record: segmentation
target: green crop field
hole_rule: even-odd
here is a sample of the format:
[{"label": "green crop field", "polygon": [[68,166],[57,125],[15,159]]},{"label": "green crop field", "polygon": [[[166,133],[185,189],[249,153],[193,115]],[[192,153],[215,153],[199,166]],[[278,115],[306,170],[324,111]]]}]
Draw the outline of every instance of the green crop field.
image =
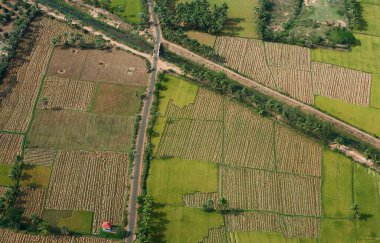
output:
[{"label": "green crop field", "polygon": [[322,220],[321,231],[321,235],[320,242],[326,243],[330,242],[343,243],[352,243],[356,242],[355,227],[355,223],[348,219],[324,219]]},{"label": "green crop field", "polygon": [[12,169],[12,166],[8,165],[2,165],[1,163],[0,168],[0,186],[10,186],[12,185],[12,181],[9,176]]},{"label": "green crop field", "polygon": [[182,205],[182,195],[184,194],[198,192],[212,192],[217,191],[217,168],[215,164],[196,161],[191,161],[176,159],[156,159],[151,162],[151,175],[148,180],[148,193],[153,196],[157,203],[177,204]]},{"label": "green crop field", "polygon": [[353,163],[343,155],[338,154],[326,149],[323,154],[323,202],[324,216],[329,217],[344,218],[342,217],[349,218],[351,215],[350,207],[351,208],[353,204],[352,186],[353,184]]},{"label": "green crop field", "polygon": [[118,12],[120,16],[124,18],[126,21],[131,23],[138,24],[141,22],[140,14],[143,12],[142,7],[142,1],[140,0],[111,0],[111,8],[117,9],[119,8],[123,11]]},{"label": "green crop field", "polygon": [[93,212],[83,211],[60,210],[45,209],[44,214],[44,220],[50,225],[58,228],[67,227],[69,231],[87,234],[91,233],[92,226]]},{"label": "green crop field", "polygon": [[38,165],[40,166],[26,164],[24,167],[20,185],[21,184],[22,186],[41,187],[47,189],[49,185],[51,170],[50,166],[44,166]]}]

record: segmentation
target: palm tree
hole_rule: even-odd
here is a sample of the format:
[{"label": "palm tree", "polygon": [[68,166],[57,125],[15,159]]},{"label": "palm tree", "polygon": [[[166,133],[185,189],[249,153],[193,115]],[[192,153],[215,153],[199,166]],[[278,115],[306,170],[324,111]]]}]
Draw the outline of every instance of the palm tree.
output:
[{"label": "palm tree", "polygon": [[221,210],[226,210],[228,206],[228,202],[226,198],[223,196],[220,200],[220,206]]},{"label": "palm tree", "polygon": [[340,147],[343,142],[343,139],[341,137],[338,137],[334,138],[333,144],[334,143],[335,143],[337,147],[337,148],[341,148]]},{"label": "palm tree", "polygon": [[48,229],[48,225],[43,221],[39,223],[37,229],[39,233],[43,235],[47,235],[49,233]]},{"label": "palm tree", "polygon": [[360,208],[358,203],[353,203],[355,204],[351,207],[352,215],[352,219],[355,220],[357,219],[360,214],[359,215],[359,210]]}]

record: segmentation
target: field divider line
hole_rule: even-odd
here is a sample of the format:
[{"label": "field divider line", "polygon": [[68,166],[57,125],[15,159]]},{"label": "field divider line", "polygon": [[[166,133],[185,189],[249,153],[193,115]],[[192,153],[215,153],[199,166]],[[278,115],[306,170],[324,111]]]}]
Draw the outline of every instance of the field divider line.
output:
[{"label": "field divider line", "polygon": [[26,133],[27,132],[20,132],[8,130],[0,130],[0,134],[11,134],[20,135],[24,135],[25,137]]}]

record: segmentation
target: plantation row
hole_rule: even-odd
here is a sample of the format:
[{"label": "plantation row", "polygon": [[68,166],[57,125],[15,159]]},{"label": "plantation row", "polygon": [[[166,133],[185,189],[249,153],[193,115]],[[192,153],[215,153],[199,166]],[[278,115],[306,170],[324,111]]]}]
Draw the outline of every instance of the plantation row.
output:
[{"label": "plantation row", "polygon": [[41,109],[68,109],[86,111],[88,110],[92,100],[96,87],[96,83],[55,77],[48,77],[45,81],[42,90],[39,102],[37,107]]},{"label": "plantation row", "polygon": [[318,238],[320,233],[320,218],[304,217],[296,217],[282,216],[278,214],[273,213],[259,212],[245,212],[238,215],[230,214],[225,216],[228,231],[248,231],[271,232],[275,231],[280,232],[287,238]]},{"label": "plantation row", "polygon": [[176,118],[183,118],[211,120],[223,120],[223,100],[221,96],[216,95],[216,94],[205,89],[199,89],[198,93],[195,100],[193,104],[188,105],[182,108],[174,105],[172,100],[170,100],[167,108],[166,115],[167,117]]},{"label": "plantation row", "polygon": [[225,227],[223,226],[220,227],[211,229],[209,229],[208,234],[206,237],[205,236],[201,242],[202,243],[224,243],[225,241]]},{"label": "plantation row", "polygon": [[342,100],[349,103],[365,106],[369,105],[371,81],[371,74],[361,72],[328,64],[312,62],[311,57],[310,50],[306,48],[275,43],[268,43],[256,40],[245,39],[232,37],[218,37],[215,44],[215,51],[220,55],[226,58],[225,64],[230,67],[260,83],[289,95],[303,102],[313,104],[315,94]]},{"label": "plantation row", "polygon": [[24,162],[29,164],[40,165],[49,165],[53,163],[58,150],[54,149],[34,148],[28,148],[25,153],[24,156]]},{"label": "plantation row", "polygon": [[16,157],[18,155],[22,152],[21,151],[23,143],[23,139],[24,139],[22,135],[10,134],[0,134],[0,164],[13,164]]},{"label": "plantation row", "polygon": [[304,177],[266,171],[241,168],[232,168],[221,166],[220,171],[221,185],[218,187],[222,189],[221,195],[225,196],[229,203],[229,207],[250,210],[257,210],[274,211],[287,214],[314,216],[319,216],[322,214],[321,207],[321,179],[313,177]]},{"label": "plantation row", "polygon": [[6,229],[0,229],[0,243],[7,243],[11,242],[24,243],[38,242],[39,243],[115,243],[115,241],[102,238],[86,237],[64,236],[46,236],[27,234],[17,233],[13,231]]},{"label": "plantation row", "polygon": [[[158,147],[157,154],[158,157],[175,157],[194,160],[200,160],[218,163],[223,163],[227,165],[261,169],[304,175],[321,176],[321,167],[322,153],[321,146],[313,141],[280,125],[275,125],[273,121],[261,117],[257,115],[250,110],[230,101],[225,102],[220,100],[209,99],[210,106],[205,104],[206,108],[215,106],[215,102],[218,101],[222,104],[224,103],[225,117],[223,131],[223,124],[215,121],[204,121],[203,118],[210,118],[202,113],[193,111],[192,108],[199,102],[200,98],[197,95],[195,103],[182,108],[176,106],[170,101],[168,107],[167,113],[168,120]],[[223,151],[224,159],[222,162],[221,147],[222,139],[224,139],[224,146]],[[200,120],[183,120],[178,118],[183,118],[202,119]],[[203,89],[199,89],[199,95],[204,93]],[[223,110],[219,112],[223,115]]]},{"label": "plantation row", "polygon": [[123,211],[125,203],[126,197],[128,169],[128,155],[120,153],[106,152],[65,151],[60,151],[56,160],[52,174],[47,199],[46,208],[64,210],[82,210],[94,212],[93,231],[98,232],[102,220],[106,219],[117,225],[122,225]]},{"label": "plantation row", "polygon": [[190,120],[173,120],[169,119],[167,123],[156,154],[160,157],[170,157],[185,158],[193,160],[200,160],[221,163],[222,155],[222,140],[223,126],[222,122],[214,121]]}]

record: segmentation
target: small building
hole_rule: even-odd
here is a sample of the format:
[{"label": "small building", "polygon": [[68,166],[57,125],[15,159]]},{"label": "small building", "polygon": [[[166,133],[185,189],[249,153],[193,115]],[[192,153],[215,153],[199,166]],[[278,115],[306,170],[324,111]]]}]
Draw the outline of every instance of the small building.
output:
[{"label": "small building", "polygon": [[111,232],[112,228],[112,224],[109,222],[106,221],[102,223],[102,230],[105,232]]}]

